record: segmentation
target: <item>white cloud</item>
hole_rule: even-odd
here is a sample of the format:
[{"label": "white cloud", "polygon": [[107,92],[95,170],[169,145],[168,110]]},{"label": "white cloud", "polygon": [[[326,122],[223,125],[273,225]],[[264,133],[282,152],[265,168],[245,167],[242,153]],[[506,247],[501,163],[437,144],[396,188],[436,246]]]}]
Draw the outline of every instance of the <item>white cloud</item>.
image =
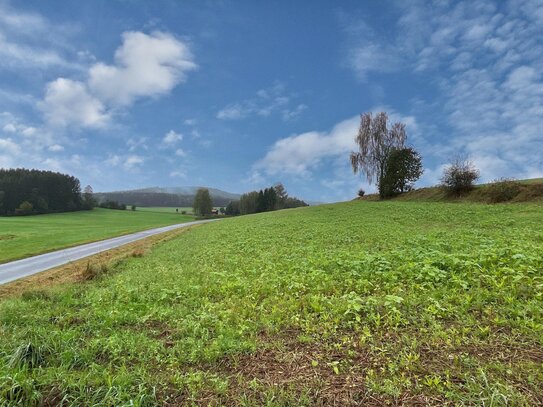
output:
[{"label": "white cloud", "polygon": [[71,125],[81,125],[85,127],[98,128],[102,127],[106,125],[110,117],[105,108],[104,104],[98,99],[90,94],[85,84],[81,82],[63,78],[59,78],[54,81],[47,84],[44,100],[39,105],[48,122],[53,125],[63,127]]},{"label": "white cloud", "polygon": [[251,106],[242,106],[239,104],[233,104],[226,107],[220,110],[217,114],[217,119],[223,119],[234,120],[244,118],[252,112],[254,108]]},{"label": "white cloud", "polygon": [[20,151],[20,149],[18,145],[10,139],[1,139],[0,137],[0,151],[5,154],[7,153],[8,154],[14,156],[18,155]]},{"label": "white cloud", "polygon": [[149,35],[141,32],[124,32],[122,44],[115,53],[115,65],[96,63],[89,69],[87,81],[79,81],[63,78],[59,78],[47,84],[44,99],[39,105],[48,123],[56,127],[79,126],[91,128],[101,128],[107,124],[120,106],[128,106],[140,97],[154,97],[168,93],[176,86],[185,80],[187,72],[197,67],[186,44],[167,33],[155,32]]},{"label": "white cloud", "polygon": [[2,129],[4,133],[18,134],[24,137],[30,137],[34,136],[38,132],[37,128],[22,123],[18,120],[11,114],[7,112],[3,112],[0,116],[0,125],[3,125]]},{"label": "white cloud", "polygon": [[11,7],[5,2],[0,2],[0,69],[44,69],[52,67],[79,68],[78,64],[69,61],[62,53],[62,48],[66,48],[65,38],[74,30],[62,24],[53,24],[42,16],[35,13],[22,12]]},{"label": "white cloud", "polygon": [[60,152],[64,151],[64,147],[63,146],[58,144],[55,144],[50,146],[49,145],[48,150],[51,152]]},{"label": "white cloud", "polygon": [[374,72],[392,72],[399,69],[401,59],[398,55],[401,50],[389,45],[380,45],[370,43],[358,46],[350,49],[347,58],[348,64],[356,73],[359,80],[364,81],[366,80],[369,73]]},{"label": "white cloud", "polygon": [[64,59],[55,52],[50,50],[43,50],[27,46],[13,42],[10,42],[0,31],[0,68],[41,68],[52,66],[64,66],[69,65]]},{"label": "white cloud", "polygon": [[286,109],[282,111],[282,116],[285,121],[291,120],[297,118],[304,111],[308,108],[308,106],[304,104],[300,104],[291,110]]},{"label": "white cloud", "polygon": [[197,65],[193,61],[192,55],[187,45],[169,34],[160,32],[154,32],[149,35],[141,32],[126,32],[122,34],[123,44],[115,53],[115,65],[107,65],[99,62],[90,68],[89,75],[89,87],[102,101],[116,105],[130,105],[137,97],[149,97],[168,93],[178,84],[185,80],[187,72],[196,69]]},{"label": "white cloud", "polygon": [[183,140],[183,135],[179,133],[177,133],[173,130],[171,130],[164,136],[163,140],[163,144],[168,145],[173,145]]},{"label": "white cloud", "polygon": [[65,170],[62,164],[58,159],[52,158],[47,158],[41,163],[47,170],[57,171],[61,172]]},{"label": "white cloud", "polygon": [[138,149],[144,150],[148,150],[147,139],[146,137],[136,137],[132,138],[129,138],[126,142],[127,147],[129,148],[127,151],[132,152]]},{"label": "white cloud", "polygon": [[283,120],[290,120],[300,115],[307,107],[305,104],[299,104],[293,109],[288,106],[295,95],[285,95],[285,86],[277,81],[272,87],[258,90],[256,96],[242,101],[230,104],[218,111],[216,117],[225,120],[237,120],[246,118],[253,115],[267,117],[276,112],[281,113]]},{"label": "white cloud", "polygon": [[107,165],[112,166],[114,167],[117,166],[121,163],[122,158],[118,155],[109,155],[107,159],[103,162]]},{"label": "white cloud", "polygon": [[125,160],[123,165],[126,170],[131,170],[143,164],[145,160],[143,157],[136,155],[129,155]]},{"label": "white cloud", "polygon": [[354,149],[355,145],[354,140],[359,124],[359,117],[356,116],[339,123],[329,132],[322,132],[312,131],[292,136],[278,140],[270,149],[262,160],[258,161],[254,167],[255,170],[262,171],[272,175],[284,173],[301,176],[308,176],[311,169],[315,168],[326,158],[340,155],[344,155],[347,162],[349,152]]},{"label": "white cloud", "polygon": [[12,123],[8,123],[3,127],[3,131],[9,133],[13,133],[17,131],[17,130],[14,124]]},{"label": "white cloud", "polygon": [[173,171],[168,175],[173,178],[186,178],[187,176],[185,172],[179,171]]},{"label": "white cloud", "polygon": [[187,155],[185,151],[184,150],[179,148],[180,149],[176,149],[175,154],[176,156],[181,157],[185,157]]}]

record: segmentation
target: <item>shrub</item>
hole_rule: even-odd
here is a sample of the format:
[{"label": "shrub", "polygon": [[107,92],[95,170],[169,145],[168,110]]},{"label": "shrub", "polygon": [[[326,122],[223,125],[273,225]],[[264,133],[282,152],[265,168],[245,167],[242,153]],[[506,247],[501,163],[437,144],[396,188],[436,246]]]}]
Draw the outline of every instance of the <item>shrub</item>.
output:
[{"label": "shrub", "polygon": [[102,208],[111,209],[122,210],[126,210],[126,204],[122,204],[116,201],[107,200],[99,204],[99,207]]},{"label": "shrub", "polygon": [[449,195],[454,195],[458,196],[471,191],[474,187],[474,183],[478,179],[480,175],[479,171],[470,160],[463,158],[457,158],[444,169],[443,175],[441,179],[441,185]]},{"label": "shrub", "polygon": [[358,191],[358,195],[359,197],[363,197],[365,195],[365,191],[363,189],[359,189]]},{"label": "shrub", "polygon": [[15,211],[16,214],[19,215],[29,215],[33,213],[33,206],[30,202],[26,201],[23,201]]},{"label": "shrub", "polygon": [[186,212],[188,211],[184,210],[180,213],[184,215],[188,213]]},{"label": "shrub", "polygon": [[493,203],[497,203],[509,201],[516,197],[520,193],[521,189],[521,185],[518,181],[511,179],[503,178],[494,181],[487,186],[485,191],[488,198],[489,202]]}]

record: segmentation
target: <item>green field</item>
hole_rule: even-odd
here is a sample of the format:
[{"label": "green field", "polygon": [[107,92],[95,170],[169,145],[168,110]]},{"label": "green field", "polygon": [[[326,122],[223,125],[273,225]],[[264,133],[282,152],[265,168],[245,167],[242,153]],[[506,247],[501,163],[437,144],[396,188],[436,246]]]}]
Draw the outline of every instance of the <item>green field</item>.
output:
[{"label": "green field", "polygon": [[155,248],[146,257],[125,259],[95,280],[83,284],[27,293],[20,298],[0,302],[0,400],[7,404],[44,405],[243,405],[247,406],[354,405],[540,405],[543,397],[543,207],[535,204],[488,205],[464,203],[369,202],[357,201],[232,218],[196,228]]},{"label": "green field", "polygon": [[[184,211],[188,214],[193,214],[193,208],[191,207],[138,207],[137,206],[136,211],[154,212],[167,213],[177,213],[182,214],[180,213]],[[220,209],[220,207],[213,207],[216,209]],[[175,212],[177,208],[178,212]]]},{"label": "green field", "polygon": [[[137,207],[135,211],[153,212],[168,213],[172,213],[176,214],[177,213],[181,214],[182,210],[189,214],[193,213],[193,208],[191,207]],[[178,209],[178,212],[176,212],[176,209]]]},{"label": "green field", "polygon": [[161,226],[194,220],[190,215],[183,215],[149,212],[151,213],[113,210],[97,208],[91,211],[84,211],[56,214],[52,214],[21,217],[0,217],[0,263],[71,246]]}]

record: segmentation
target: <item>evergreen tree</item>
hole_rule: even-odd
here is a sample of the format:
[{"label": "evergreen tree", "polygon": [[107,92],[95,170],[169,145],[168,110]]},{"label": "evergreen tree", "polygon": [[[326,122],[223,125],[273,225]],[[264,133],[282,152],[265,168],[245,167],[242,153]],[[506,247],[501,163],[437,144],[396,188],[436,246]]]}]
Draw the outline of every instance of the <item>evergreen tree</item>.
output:
[{"label": "evergreen tree", "polygon": [[240,201],[232,201],[228,203],[225,210],[225,214],[231,216],[235,216],[240,215]]},{"label": "evergreen tree", "polygon": [[258,193],[257,203],[256,208],[256,212],[258,213],[266,211],[267,205],[266,201],[266,197],[263,190],[260,190]]}]

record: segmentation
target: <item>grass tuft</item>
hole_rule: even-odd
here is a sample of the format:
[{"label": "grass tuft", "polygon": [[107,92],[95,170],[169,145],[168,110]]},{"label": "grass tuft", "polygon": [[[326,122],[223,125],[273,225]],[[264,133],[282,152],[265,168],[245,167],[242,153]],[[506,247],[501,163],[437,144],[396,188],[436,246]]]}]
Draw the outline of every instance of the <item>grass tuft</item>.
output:
[{"label": "grass tuft", "polygon": [[37,346],[30,342],[20,345],[14,352],[9,360],[8,365],[13,368],[19,368],[23,367],[31,369],[41,367],[45,365],[46,355],[48,352],[47,348],[43,346]]}]

